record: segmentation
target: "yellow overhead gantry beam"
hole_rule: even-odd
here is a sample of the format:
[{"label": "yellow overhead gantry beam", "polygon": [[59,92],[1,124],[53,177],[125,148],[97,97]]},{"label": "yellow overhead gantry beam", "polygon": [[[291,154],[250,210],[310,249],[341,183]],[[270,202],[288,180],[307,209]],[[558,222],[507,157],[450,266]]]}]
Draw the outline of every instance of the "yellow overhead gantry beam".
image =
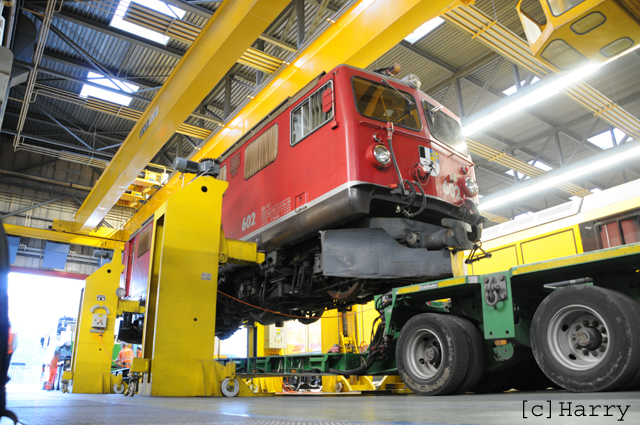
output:
[{"label": "yellow overhead gantry beam", "polygon": [[81,234],[56,231],[22,226],[4,223],[3,224],[5,231],[8,235],[28,237],[56,242],[65,243],[104,248],[113,250],[120,244],[127,242],[129,238],[129,233],[125,231],[102,227],[94,231]]},{"label": "yellow overhead gantry beam", "polygon": [[286,6],[290,0],[235,0],[222,3],[156,96],[132,130],[77,213],[73,222],[54,220],[53,229],[61,231],[75,231],[95,228],[118,200],[138,174],[151,160],[219,81]]},{"label": "yellow overhead gantry beam", "polygon": [[[208,138],[201,149],[190,159],[197,160],[206,157],[217,157],[255,125],[287,97],[293,95],[323,71],[328,71],[341,64],[346,64],[362,68],[367,67],[425,22],[457,6],[472,4],[476,0],[363,0],[356,3],[347,10],[328,28],[301,52],[294,62],[285,68],[248,102],[222,130]],[[176,173],[133,217],[128,224],[127,230],[133,231],[159,208],[170,196],[181,188],[180,176]],[[191,50],[203,42],[201,37],[196,40]]]}]

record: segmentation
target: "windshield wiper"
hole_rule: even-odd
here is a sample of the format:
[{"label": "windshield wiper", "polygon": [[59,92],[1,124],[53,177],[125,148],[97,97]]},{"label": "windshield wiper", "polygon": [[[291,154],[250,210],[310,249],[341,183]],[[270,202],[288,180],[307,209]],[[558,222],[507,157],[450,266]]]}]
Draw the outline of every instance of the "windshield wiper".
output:
[{"label": "windshield wiper", "polygon": [[406,100],[410,104],[408,105],[413,105],[415,104],[411,99],[406,96],[392,85],[384,78],[382,78],[382,82],[384,82],[390,87],[393,89]]}]

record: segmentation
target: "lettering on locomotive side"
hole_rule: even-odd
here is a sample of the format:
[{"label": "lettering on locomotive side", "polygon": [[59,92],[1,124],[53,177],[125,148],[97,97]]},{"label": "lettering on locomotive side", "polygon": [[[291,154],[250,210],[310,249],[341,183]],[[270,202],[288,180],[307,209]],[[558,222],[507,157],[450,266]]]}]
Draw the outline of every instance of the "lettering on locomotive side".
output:
[{"label": "lettering on locomotive side", "polygon": [[261,225],[265,225],[291,212],[292,205],[292,201],[291,197],[288,198],[273,206],[268,205],[262,208],[261,221]]}]

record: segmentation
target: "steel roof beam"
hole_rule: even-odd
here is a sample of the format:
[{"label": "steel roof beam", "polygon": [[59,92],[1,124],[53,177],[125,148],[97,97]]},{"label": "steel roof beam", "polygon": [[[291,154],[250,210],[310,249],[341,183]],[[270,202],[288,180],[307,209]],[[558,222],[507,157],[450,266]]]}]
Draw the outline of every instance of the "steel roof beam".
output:
[{"label": "steel roof beam", "polygon": [[[51,60],[64,65],[70,66],[83,71],[90,72],[96,72],[95,68],[89,63],[80,59],[75,58],[62,55],[58,53],[46,50],[45,49],[43,56],[44,59]],[[144,89],[158,89],[161,87],[156,84],[144,80],[139,78],[130,78],[125,76],[124,79],[117,77],[122,81],[136,85]],[[106,69],[113,75],[118,76],[118,71],[107,68],[103,66]]]},{"label": "steel roof beam", "polygon": [[[29,114],[26,119],[39,123],[52,126],[58,126],[55,123],[42,117],[34,116],[33,114]],[[97,131],[97,133],[101,139],[110,141],[114,143],[122,143],[124,139],[107,136],[103,134],[103,131]],[[75,130],[85,135],[94,137],[95,133],[84,128],[76,128]],[[6,115],[19,116],[19,111],[12,109],[7,109],[5,112]],[[122,132],[128,132],[127,130]],[[104,142],[103,140],[99,141]]]},{"label": "steel roof beam", "polygon": [[[58,12],[54,12],[53,17],[61,19],[79,25],[110,36],[166,55],[175,59],[181,59],[184,54],[182,51],[165,46],[159,43],[154,42],[129,32],[112,27],[110,25],[101,23],[80,15],[64,10]],[[40,12],[45,11],[41,6],[31,5],[32,8]]]},{"label": "steel roof beam", "polygon": [[135,177],[161,149],[168,139],[198,106],[204,96],[211,91],[238,59],[288,4],[288,0],[237,0],[232,2],[224,2],[209,21],[194,43],[132,129],[124,144],[118,151],[77,213],[73,223],[54,221],[55,230],[69,230],[92,229],[100,223]]},{"label": "steel roof beam", "polygon": [[[76,145],[72,145],[67,143],[54,140],[44,137],[36,135],[25,134],[21,134],[21,137],[61,147],[91,154],[98,155],[109,158],[113,158],[114,154],[112,154],[92,149],[85,148],[81,146]],[[0,132],[12,135],[17,135],[17,131],[5,128],[2,128]]]},{"label": "steel roof beam", "polygon": [[[594,118],[593,113],[587,113],[570,121],[556,126],[546,131],[521,142],[515,144],[510,148],[516,149],[520,149],[520,148],[537,141],[552,134],[557,131],[562,131],[585,122]],[[621,107],[640,99],[640,90],[639,92],[632,94],[621,99],[619,99],[618,103]],[[592,145],[588,145],[593,151]]]}]

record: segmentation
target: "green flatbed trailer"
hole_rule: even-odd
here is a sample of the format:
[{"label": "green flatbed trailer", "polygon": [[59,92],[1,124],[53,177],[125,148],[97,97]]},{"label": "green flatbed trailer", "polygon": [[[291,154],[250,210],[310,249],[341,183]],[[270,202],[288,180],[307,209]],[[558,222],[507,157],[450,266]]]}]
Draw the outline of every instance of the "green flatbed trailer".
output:
[{"label": "green flatbed trailer", "polygon": [[555,386],[578,392],[635,389],[640,385],[640,243],[542,262],[517,266],[503,272],[459,277],[396,288],[389,293],[376,297],[375,307],[380,313],[380,322],[368,352],[360,354],[318,354],[231,359],[240,378],[317,375],[399,375],[408,388],[417,394],[428,395],[501,391],[512,388],[532,390]]}]

